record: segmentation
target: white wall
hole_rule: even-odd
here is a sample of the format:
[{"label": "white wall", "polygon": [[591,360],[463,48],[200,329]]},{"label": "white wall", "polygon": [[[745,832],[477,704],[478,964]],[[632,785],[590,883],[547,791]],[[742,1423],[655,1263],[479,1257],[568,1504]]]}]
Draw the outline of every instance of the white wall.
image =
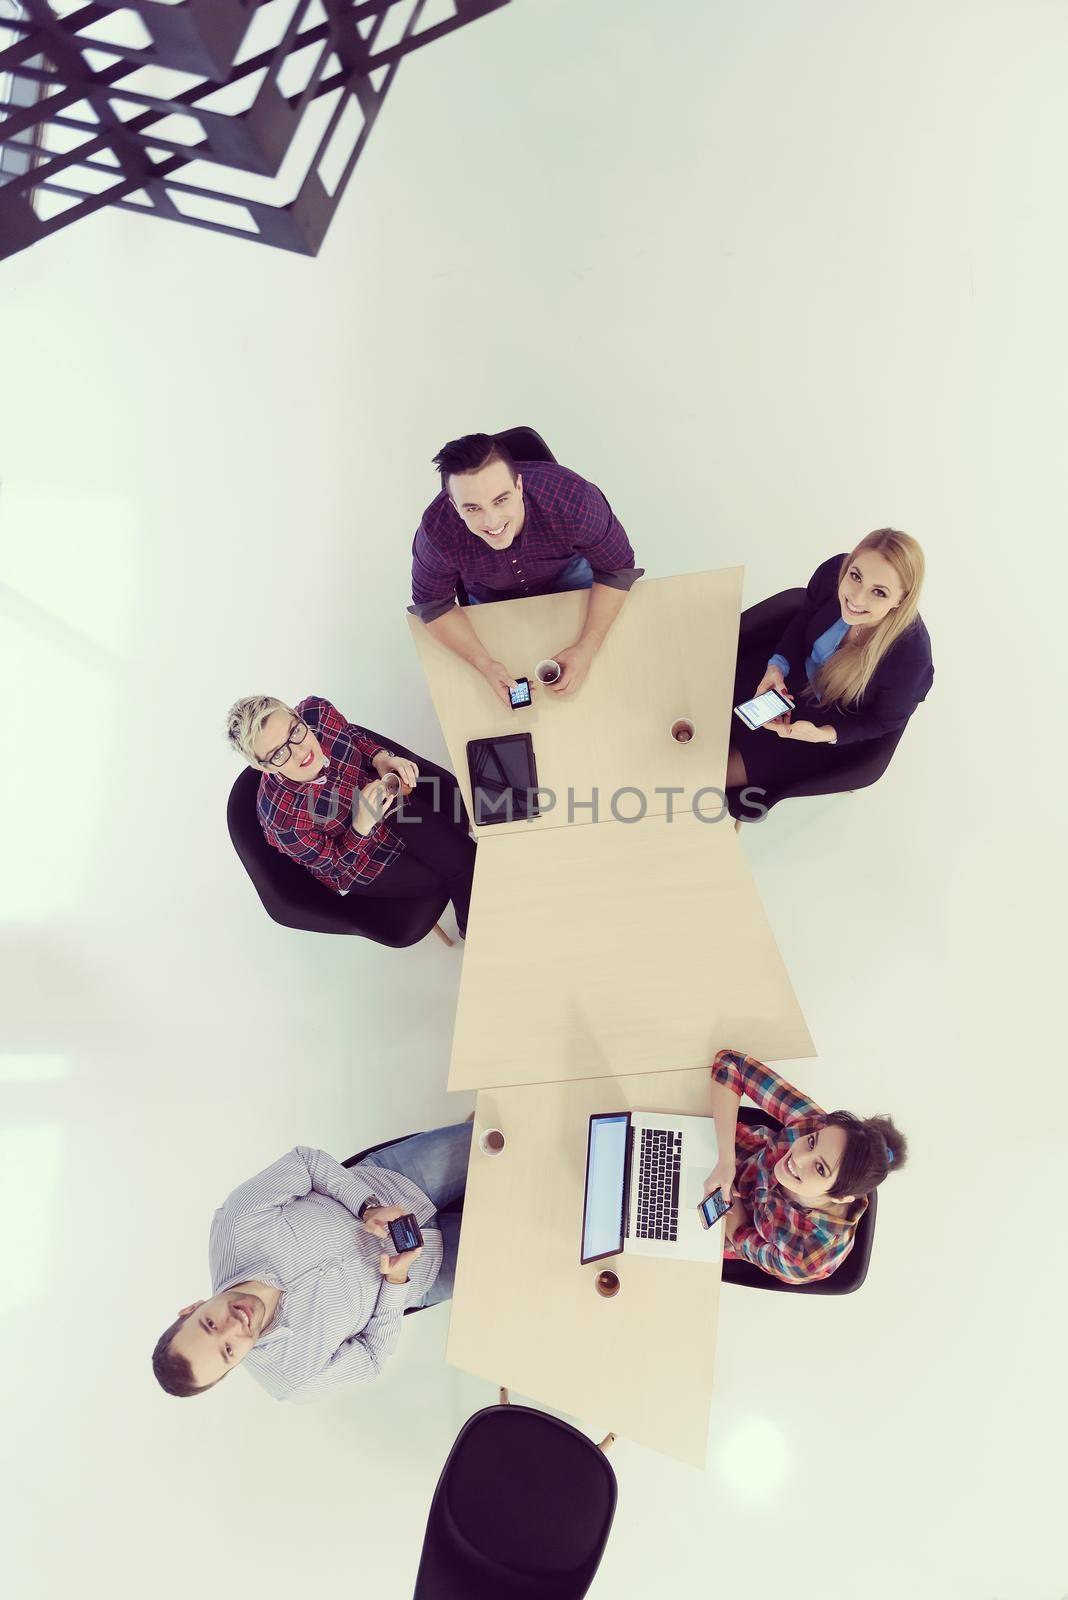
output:
[{"label": "white wall", "polygon": [[300,1139],[346,1155],[361,1144],[467,1113],[443,1090],[460,960],[431,943],[406,953],[282,932],[264,917],[224,832],[224,801],[236,768],[220,736],[223,711],[237,694],[318,692],[434,757],[444,750],[404,626],[409,534],[435,486],[428,458],[447,436],[528,421],[607,492],[652,574],[745,562],[747,600],[805,580],[819,560],[879,524],[905,526],[926,544],[937,682],[883,784],[863,795],[785,805],[744,844],[821,1053],[796,1074],[822,1103],[893,1112],[912,1140],[912,1168],[887,1185],[868,1284],[842,1302],[723,1292],[709,1466],[703,1475],[619,1443],[620,1517],[594,1594],[661,1596],[672,1568],[695,1591],[936,1600],[1057,1600],[1068,1588],[1058,1497],[1064,1441],[1061,1109],[1058,846],[1049,757],[1061,735],[1066,298],[1064,6],[1039,0],[750,1],[521,0],[405,64],[317,262],[141,218],[101,214],[0,267],[0,565],[6,722],[3,915],[2,1196],[7,1556],[22,1594],[174,1597],[249,1582],[267,1600],[325,1581],[390,1600],[410,1594],[424,1510],[454,1432],[491,1390],[443,1365],[445,1313],[415,1319],[379,1385],[315,1408],[279,1408],[242,1376],[190,1409],[157,1393],[146,1357],[177,1306],[204,1290],[208,1217],[232,1186]]}]

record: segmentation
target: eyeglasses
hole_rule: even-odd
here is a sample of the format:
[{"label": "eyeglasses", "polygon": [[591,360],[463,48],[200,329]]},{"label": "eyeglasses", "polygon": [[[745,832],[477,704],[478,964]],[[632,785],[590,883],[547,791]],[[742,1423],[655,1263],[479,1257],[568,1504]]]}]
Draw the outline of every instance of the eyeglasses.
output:
[{"label": "eyeglasses", "polygon": [[309,731],[308,726],[304,723],[298,720],[293,725],[290,730],[288,740],[264,759],[266,764],[278,768],[284,766],[290,759],[293,746],[303,743]]}]

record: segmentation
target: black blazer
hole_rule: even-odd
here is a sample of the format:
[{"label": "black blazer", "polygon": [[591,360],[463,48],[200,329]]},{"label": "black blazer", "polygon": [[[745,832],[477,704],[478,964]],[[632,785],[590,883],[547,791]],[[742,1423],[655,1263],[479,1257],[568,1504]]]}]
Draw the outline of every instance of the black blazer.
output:
[{"label": "black blazer", "polygon": [[786,675],[798,699],[797,715],[822,726],[830,724],[836,729],[838,745],[874,738],[901,729],[932,686],[934,676],[930,638],[920,617],[898,638],[880,662],[863,696],[852,709],[838,706],[824,708],[807,697],[801,699],[801,691],[808,683],[805,663],[815,641],[842,616],[837,596],[839,573],[848,551],[824,561],[810,579],[804,601],[786,628],[774,652],[790,663]]}]

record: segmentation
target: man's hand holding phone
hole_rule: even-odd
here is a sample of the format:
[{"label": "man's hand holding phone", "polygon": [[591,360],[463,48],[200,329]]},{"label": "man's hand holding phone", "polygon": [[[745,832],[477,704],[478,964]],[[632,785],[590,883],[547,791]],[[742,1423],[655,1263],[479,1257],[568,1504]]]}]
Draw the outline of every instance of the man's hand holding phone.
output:
[{"label": "man's hand holding phone", "polygon": [[510,693],[516,686],[516,681],[501,662],[488,660],[478,668],[497,697],[507,706],[511,704]]},{"label": "man's hand holding phone", "polygon": [[392,1284],[405,1284],[408,1280],[409,1268],[422,1252],[423,1246],[418,1247],[395,1255],[385,1252],[381,1253],[379,1271],[386,1281]]},{"label": "man's hand holding phone", "polygon": [[390,1236],[388,1224],[409,1214],[409,1207],[402,1205],[385,1206],[367,1204],[363,1210],[360,1219],[363,1226],[380,1239],[388,1241]]},{"label": "man's hand holding phone", "polygon": [[[366,1229],[380,1239],[389,1240],[390,1236],[389,1224],[409,1215],[409,1209],[406,1205],[377,1206],[367,1205],[360,1219]],[[420,1254],[423,1246],[393,1254],[384,1250],[380,1256],[379,1271],[389,1283],[402,1284],[408,1281],[408,1271],[410,1266]]]},{"label": "man's hand holding phone", "polygon": [[532,695],[530,682],[527,677],[521,676],[516,680],[514,689],[510,690],[510,703],[513,709],[522,709],[532,705]]}]

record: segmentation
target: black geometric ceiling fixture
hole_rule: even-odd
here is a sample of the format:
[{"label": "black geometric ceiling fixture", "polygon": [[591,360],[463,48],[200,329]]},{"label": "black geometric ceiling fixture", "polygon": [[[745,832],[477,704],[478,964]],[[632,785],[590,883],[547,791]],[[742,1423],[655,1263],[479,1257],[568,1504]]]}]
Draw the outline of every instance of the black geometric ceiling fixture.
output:
[{"label": "black geometric ceiling fixture", "polygon": [[99,0],[90,4],[43,0],[0,0],[0,260],[108,205],[138,211],[309,255],[317,253],[403,56],[508,4],[510,0]]}]

